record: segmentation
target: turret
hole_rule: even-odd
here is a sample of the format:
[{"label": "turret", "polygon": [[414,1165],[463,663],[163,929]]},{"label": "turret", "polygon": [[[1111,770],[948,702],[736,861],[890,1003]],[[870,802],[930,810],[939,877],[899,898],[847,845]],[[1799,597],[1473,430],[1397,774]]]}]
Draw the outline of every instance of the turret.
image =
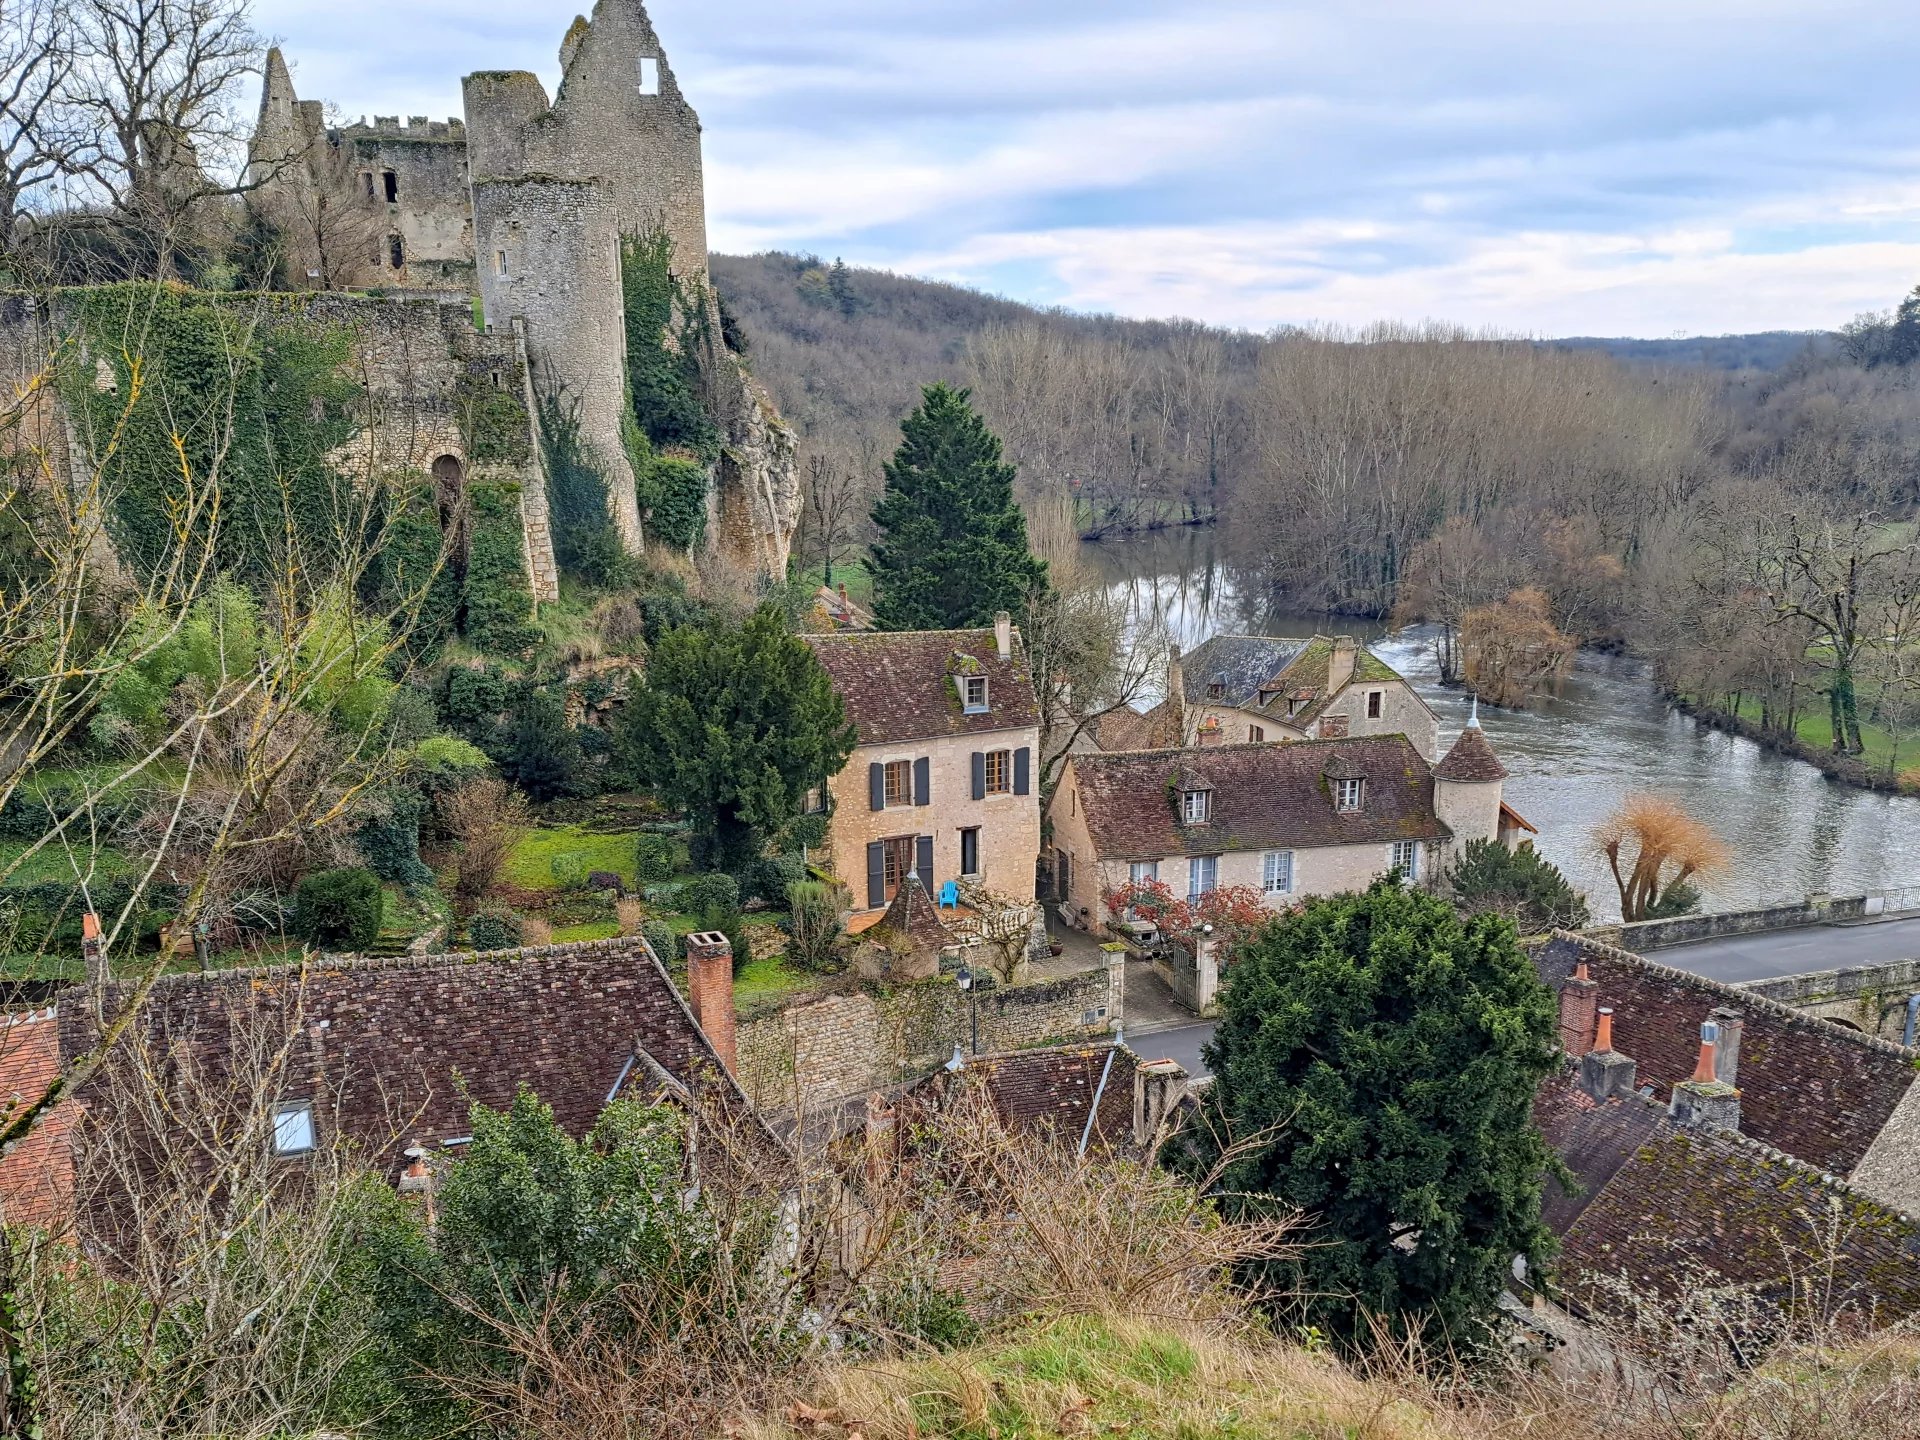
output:
[{"label": "turret", "polygon": [[1447,754],[1433,770],[1435,814],[1452,830],[1456,847],[1463,847],[1473,839],[1497,839],[1504,781],[1508,774],[1486,738],[1478,720],[1476,696],[1468,722]]}]

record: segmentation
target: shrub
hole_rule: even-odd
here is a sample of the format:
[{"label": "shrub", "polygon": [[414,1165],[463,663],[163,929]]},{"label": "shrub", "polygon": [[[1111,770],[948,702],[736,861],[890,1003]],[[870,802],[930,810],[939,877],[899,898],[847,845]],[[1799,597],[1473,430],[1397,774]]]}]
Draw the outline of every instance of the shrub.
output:
[{"label": "shrub", "polygon": [[486,951],[516,948],[524,943],[524,931],[520,917],[510,912],[496,911],[481,911],[469,920],[467,928],[468,943],[473,950]]},{"label": "shrub", "polygon": [[442,824],[458,844],[454,890],[456,899],[470,906],[496,885],[526,827],[526,802],[498,778],[486,777],[471,780],[440,798],[439,811]]},{"label": "shrub", "polygon": [[679,901],[682,909],[691,914],[704,914],[710,912],[737,912],[740,904],[740,885],[734,877],[723,872],[711,872],[693,877],[679,888]]},{"label": "shrub", "polygon": [[1588,923],[1589,913],[1585,897],[1571,886],[1561,872],[1530,847],[1512,851],[1496,840],[1479,839],[1469,842],[1445,880],[1457,907],[1465,916],[1489,911],[1509,918],[1523,935],[1555,928],[1578,929]]},{"label": "shrub", "polygon": [[751,863],[740,876],[740,891],[745,899],[763,901],[769,905],[778,907],[787,904],[790,886],[807,878],[806,867],[798,855],[778,855],[760,858]]},{"label": "shrub", "polygon": [[672,840],[663,835],[643,832],[636,837],[636,880],[641,886],[669,881],[675,876],[677,865],[677,849]]},{"label": "shrub", "polygon": [[793,849],[819,849],[825,845],[828,833],[828,818],[823,812],[799,815],[789,822],[786,832],[786,844]]},{"label": "shrub", "polygon": [[842,968],[839,944],[843,931],[841,892],[838,886],[812,880],[802,880],[789,885],[787,895],[790,907],[789,930],[791,939],[789,954],[794,963],[809,971],[826,972]]},{"label": "shrub", "polygon": [[663,964],[671,965],[678,956],[678,938],[671,927],[664,921],[650,917],[640,924],[640,934]]},{"label": "shrub", "polygon": [[514,711],[502,768],[535,803],[581,795],[587,787],[584,756],[577,733],[567,724],[560,701],[543,691],[527,691]]},{"label": "shrub", "polygon": [[586,857],[578,852],[567,852],[551,857],[549,864],[550,873],[556,887],[564,891],[576,891],[586,887],[588,868]]},{"label": "shrub", "polygon": [[395,789],[386,796],[386,812],[366,822],[356,834],[356,843],[369,869],[382,880],[401,885],[412,893],[432,887],[434,875],[421,859],[419,852],[419,833],[424,801],[416,791]]},{"label": "shrub", "polygon": [[383,898],[380,881],[372,871],[355,866],[313,873],[301,880],[297,893],[296,916],[299,935],[315,945],[331,949],[357,951],[366,949],[380,933],[383,916]]}]

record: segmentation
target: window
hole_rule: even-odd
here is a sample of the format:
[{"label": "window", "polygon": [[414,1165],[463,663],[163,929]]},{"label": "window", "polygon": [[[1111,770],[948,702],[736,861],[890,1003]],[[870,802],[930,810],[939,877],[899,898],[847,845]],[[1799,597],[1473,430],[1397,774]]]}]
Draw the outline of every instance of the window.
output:
[{"label": "window", "polygon": [[375,188],[372,172],[361,172],[365,197],[372,200],[375,196]]},{"label": "window", "polygon": [[1184,822],[1190,824],[1203,824],[1209,819],[1211,795],[1209,791],[1196,789],[1183,792],[1182,801],[1182,814]]},{"label": "window", "polygon": [[1383,692],[1378,690],[1367,692],[1367,700],[1366,713],[1368,719],[1378,719],[1382,717],[1383,709]]},{"label": "window", "polygon": [[884,858],[883,867],[884,894],[887,901],[892,899],[908,874],[915,870],[916,862],[916,842],[913,836],[888,838],[882,842]]},{"label": "window", "polygon": [[508,274],[508,253],[503,249],[495,250],[494,259],[494,269],[496,276],[505,278]]},{"label": "window", "polygon": [[642,56],[638,61],[638,90],[642,96],[654,96],[659,94],[659,62],[657,57]]},{"label": "window", "polygon": [[1189,899],[1195,899],[1216,889],[1218,856],[1201,856],[1190,859],[1190,874]]},{"label": "window", "polygon": [[1264,855],[1263,888],[1266,893],[1281,894],[1290,892],[1293,887],[1293,851],[1269,851]]},{"label": "window", "polygon": [[1336,779],[1331,783],[1336,810],[1343,812],[1354,812],[1362,809],[1364,790],[1364,780],[1355,778],[1353,779]]},{"label": "window", "polygon": [[309,1153],[315,1149],[315,1130],[311,1102],[301,1101],[278,1104],[274,1110],[271,1142],[272,1152],[275,1156],[293,1156]]},{"label": "window", "polygon": [[1208,683],[1206,690],[1207,697],[1213,699],[1220,699],[1225,697],[1225,687],[1223,679],[1217,677]]},{"label": "window", "polygon": [[978,827],[968,827],[960,830],[960,872],[963,877],[978,877],[981,873],[980,867],[979,846],[980,831]]},{"label": "window", "polygon": [[1253,743],[1264,743],[1265,735],[1264,728],[1257,725],[1248,725],[1248,742]]},{"label": "window", "polygon": [[905,806],[913,803],[912,780],[912,761],[901,760],[886,762],[884,774],[884,799],[886,807]]},{"label": "window", "polygon": [[386,203],[390,204],[397,203],[398,193],[397,175],[391,171],[385,171],[382,176]]},{"label": "window", "polygon": [[1158,881],[1158,860],[1148,860],[1146,861],[1134,861],[1129,863],[1129,883],[1136,885]]},{"label": "window", "polygon": [[1012,774],[1011,751],[997,750],[985,753],[985,790],[988,795],[1012,793]]},{"label": "window", "polygon": [[827,807],[826,800],[827,794],[825,786],[813,786],[808,789],[803,799],[803,814],[817,814],[824,813]]},{"label": "window", "polygon": [[1417,841],[1397,841],[1392,844],[1390,852],[1390,867],[1400,872],[1405,881],[1412,882],[1419,880],[1419,846]]},{"label": "window", "polygon": [[388,256],[390,267],[397,270],[403,268],[404,256],[402,237],[398,233],[388,236]]},{"label": "window", "polygon": [[964,713],[970,714],[985,713],[989,710],[987,676],[959,676],[962,695]]}]

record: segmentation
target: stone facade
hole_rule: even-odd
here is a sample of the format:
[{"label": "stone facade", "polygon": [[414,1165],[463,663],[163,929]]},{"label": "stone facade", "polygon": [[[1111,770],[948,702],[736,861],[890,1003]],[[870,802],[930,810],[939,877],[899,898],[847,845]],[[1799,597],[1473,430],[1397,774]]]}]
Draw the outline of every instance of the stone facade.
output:
[{"label": "stone facade", "polygon": [[562,84],[550,100],[537,77],[525,71],[485,71],[464,78],[465,121],[389,118],[328,130],[316,103],[297,99],[280,53],[272,52],[252,149],[255,212],[283,237],[283,283],[295,288],[369,286],[478,292],[488,332],[518,336],[537,395],[576,417],[582,438],[607,478],[609,515],[626,549],[638,555],[647,543],[622,427],[626,414],[626,343],[619,255],[621,240],[663,233],[671,244],[671,269],[688,306],[702,400],[723,438],[710,478],[704,553],[730,569],[763,578],[784,578],[801,502],[794,436],[740,361],[725,345],[707,270],[700,123],[677,83],[641,0],[599,0],[591,21],[577,19],[561,45]]},{"label": "stone facade", "polygon": [[1067,1038],[1108,1034],[1123,1018],[1124,965],[1119,957],[1107,967],[1052,981],[964,994],[950,977],[891,987],[867,986],[797,1004],[737,1027],[740,1084],[752,1101],[768,1110],[816,1109],[890,1087],[949,1059],[956,1046],[971,1051],[976,1004],[981,1053],[1017,1050]]}]

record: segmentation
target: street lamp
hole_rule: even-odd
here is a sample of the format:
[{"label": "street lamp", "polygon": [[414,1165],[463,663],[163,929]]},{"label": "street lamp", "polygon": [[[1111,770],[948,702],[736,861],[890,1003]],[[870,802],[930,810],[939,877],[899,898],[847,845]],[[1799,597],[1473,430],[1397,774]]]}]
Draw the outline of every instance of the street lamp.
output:
[{"label": "street lamp", "polygon": [[963,964],[956,973],[955,979],[960,990],[968,996],[970,1004],[971,1020],[971,1048],[974,1055],[979,1055],[977,1000],[977,991],[975,987],[975,977],[969,968]]}]

